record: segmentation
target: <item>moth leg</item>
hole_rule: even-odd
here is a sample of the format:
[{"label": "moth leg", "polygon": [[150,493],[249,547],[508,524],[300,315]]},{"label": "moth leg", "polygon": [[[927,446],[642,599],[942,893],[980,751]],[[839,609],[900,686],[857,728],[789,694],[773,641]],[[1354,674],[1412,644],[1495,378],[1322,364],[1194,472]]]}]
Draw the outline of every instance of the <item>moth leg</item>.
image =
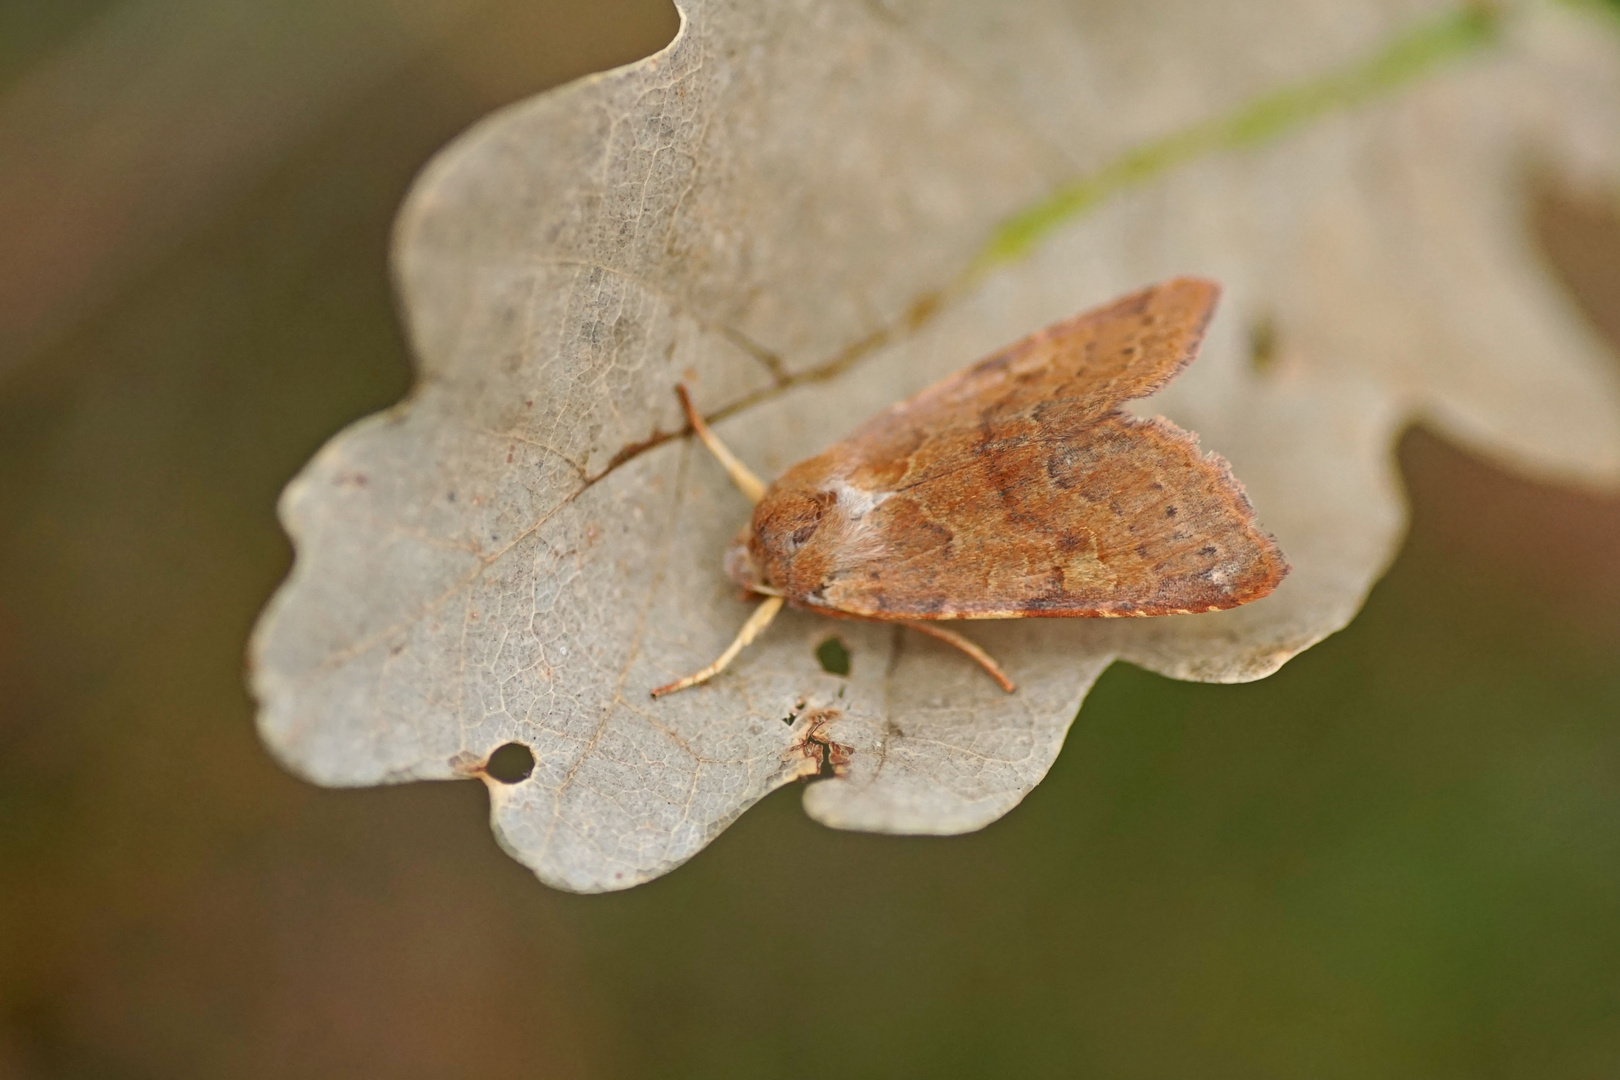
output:
[{"label": "moth leg", "polygon": [[931,622],[912,620],[902,620],[901,624],[916,631],[951,645],[965,653],[975,661],[1009,694],[1015,691],[1015,685],[994,660],[984,650],[962,635]]},{"label": "moth leg", "polygon": [[695,433],[726,470],[735,484],[751,502],[757,504],[763,496],[766,486],[759,478],[733,455],[711,430],[693,406],[684,384],[677,384],[675,388],[690,423]]},{"label": "moth leg", "polygon": [[656,688],[651,691],[652,696],[659,697],[706,681],[719,673],[749,644],[766,628],[782,608],[785,600],[780,595],[766,598],[755,610],[744,624],[736,637],[715,662],[700,671],[671,683]]}]

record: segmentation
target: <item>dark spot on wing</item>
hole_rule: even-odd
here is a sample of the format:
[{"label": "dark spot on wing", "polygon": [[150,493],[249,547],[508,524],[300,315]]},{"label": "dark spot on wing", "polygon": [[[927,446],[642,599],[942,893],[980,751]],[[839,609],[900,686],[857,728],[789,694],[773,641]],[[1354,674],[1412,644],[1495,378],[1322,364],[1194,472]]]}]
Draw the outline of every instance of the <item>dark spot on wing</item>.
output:
[{"label": "dark spot on wing", "polygon": [[1066,552],[1070,552],[1090,546],[1090,536],[1082,531],[1070,531],[1059,535],[1056,540],[1056,545],[1059,550]]}]

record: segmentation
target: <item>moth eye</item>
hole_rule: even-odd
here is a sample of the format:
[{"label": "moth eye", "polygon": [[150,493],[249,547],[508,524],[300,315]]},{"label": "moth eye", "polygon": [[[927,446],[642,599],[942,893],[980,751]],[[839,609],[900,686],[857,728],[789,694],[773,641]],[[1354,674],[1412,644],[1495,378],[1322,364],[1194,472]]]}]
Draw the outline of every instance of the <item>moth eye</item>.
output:
[{"label": "moth eye", "polygon": [[826,507],[834,498],[828,493],[818,492],[814,495],[795,494],[783,498],[770,512],[768,532],[780,538],[777,542],[784,553],[791,554],[803,546],[814,535],[822,520]]}]

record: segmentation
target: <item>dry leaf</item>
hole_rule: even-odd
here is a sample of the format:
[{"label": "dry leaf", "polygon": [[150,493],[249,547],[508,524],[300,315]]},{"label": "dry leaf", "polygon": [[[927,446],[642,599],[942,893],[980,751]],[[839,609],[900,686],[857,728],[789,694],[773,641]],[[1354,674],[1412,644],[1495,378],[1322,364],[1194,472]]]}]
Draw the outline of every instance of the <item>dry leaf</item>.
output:
[{"label": "dry leaf", "polygon": [[[463,136],[427,168],[400,217],[397,266],[422,380],[411,402],[337,436],[287,490],[281,511],[299,556],[254,638],[255,684],[265,741],[300,775],[338,785],[478,775],[492,750],[513,740],[533,749],[535,769],[519,783],[489,782],[497,835],[548,883],[580,891],[628,887],[688,859],[756,799],[801,775],[835,774],[805,789],[808,812],[834,826],[915,833],[961,833],[995,820],[1041,780],[1091,682],[1117,657],[1181,678],[1229,682],[1261,677],[1348,621],[1393,553],[1405,521],[1390,443],[1414,415],[1531,471],[1608,483],[1620,472],[1620,397],[1608,359],[1531,255],[1522,204],[1527,154],[1595,179],[1620,175],[1614,160],[1620,35],[1597,35],[1583,14],[1537,3],[1501,16],[1500,40],[1383,96],[1237,153],[1220,149],[1142,179],[981,277],[961,277],[1007,217],[1136,147],[1291,81],[1362,56],[1438,9],[1431,3],[1209,5],[921,0],[883,5],[816,0],[752,5],[690,0],[678,38],[658,56],[506,109]],[[1140,621],[1034,620],[969,626],[1021,687],[1009,697],[953,651],[899,629],[789,612],[714,684],[654,702],[647,690],[713,659],[750,610],[724,576],[719,556],[749,510],[715,463],[685,438],[672,384],[685,378],[734,450],[766,476],[823,448],[877,409],[1045,323],[1176,272],[1214,276],[1228,291],[1203,359],[1146,410],[1164,412],[1228,458],[1296,569],[1274,596],[1231,612]],[[821,672],[813,650],[835,632],[854,658],[848,679]]]}]

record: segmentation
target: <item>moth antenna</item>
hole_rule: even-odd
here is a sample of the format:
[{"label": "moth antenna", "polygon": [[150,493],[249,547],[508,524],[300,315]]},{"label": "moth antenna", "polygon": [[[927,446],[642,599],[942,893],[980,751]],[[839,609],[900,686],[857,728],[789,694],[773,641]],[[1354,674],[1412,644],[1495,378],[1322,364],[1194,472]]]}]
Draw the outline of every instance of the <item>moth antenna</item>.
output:
[{"label": "moth antenna", "polygon": [[767,627],[782,608],[785,599],[780,596],[772,596],[765,599],[750,616],[731,643],[716,661],[700,671],[671,683],[656,688],[651,691],[652,697],[658,697],[705,682],[725,669],[733,659]]},{"label": "moth antenna", "polygon": [[1015,692],[1015,685],[988,653],[968,639],[957,633],[932,623],[913,620],[902,620],[902,625],[951,645],[965,653],[974,660],[1008,693]]},{"label": "moth antenna", "polygon": [[757,504],[765,493],[766,485],[726,448],[695,409],[684,384],[677,384],[675,388],[691,426],[698,437],[723,466],[735,484],[752,503]]}]

